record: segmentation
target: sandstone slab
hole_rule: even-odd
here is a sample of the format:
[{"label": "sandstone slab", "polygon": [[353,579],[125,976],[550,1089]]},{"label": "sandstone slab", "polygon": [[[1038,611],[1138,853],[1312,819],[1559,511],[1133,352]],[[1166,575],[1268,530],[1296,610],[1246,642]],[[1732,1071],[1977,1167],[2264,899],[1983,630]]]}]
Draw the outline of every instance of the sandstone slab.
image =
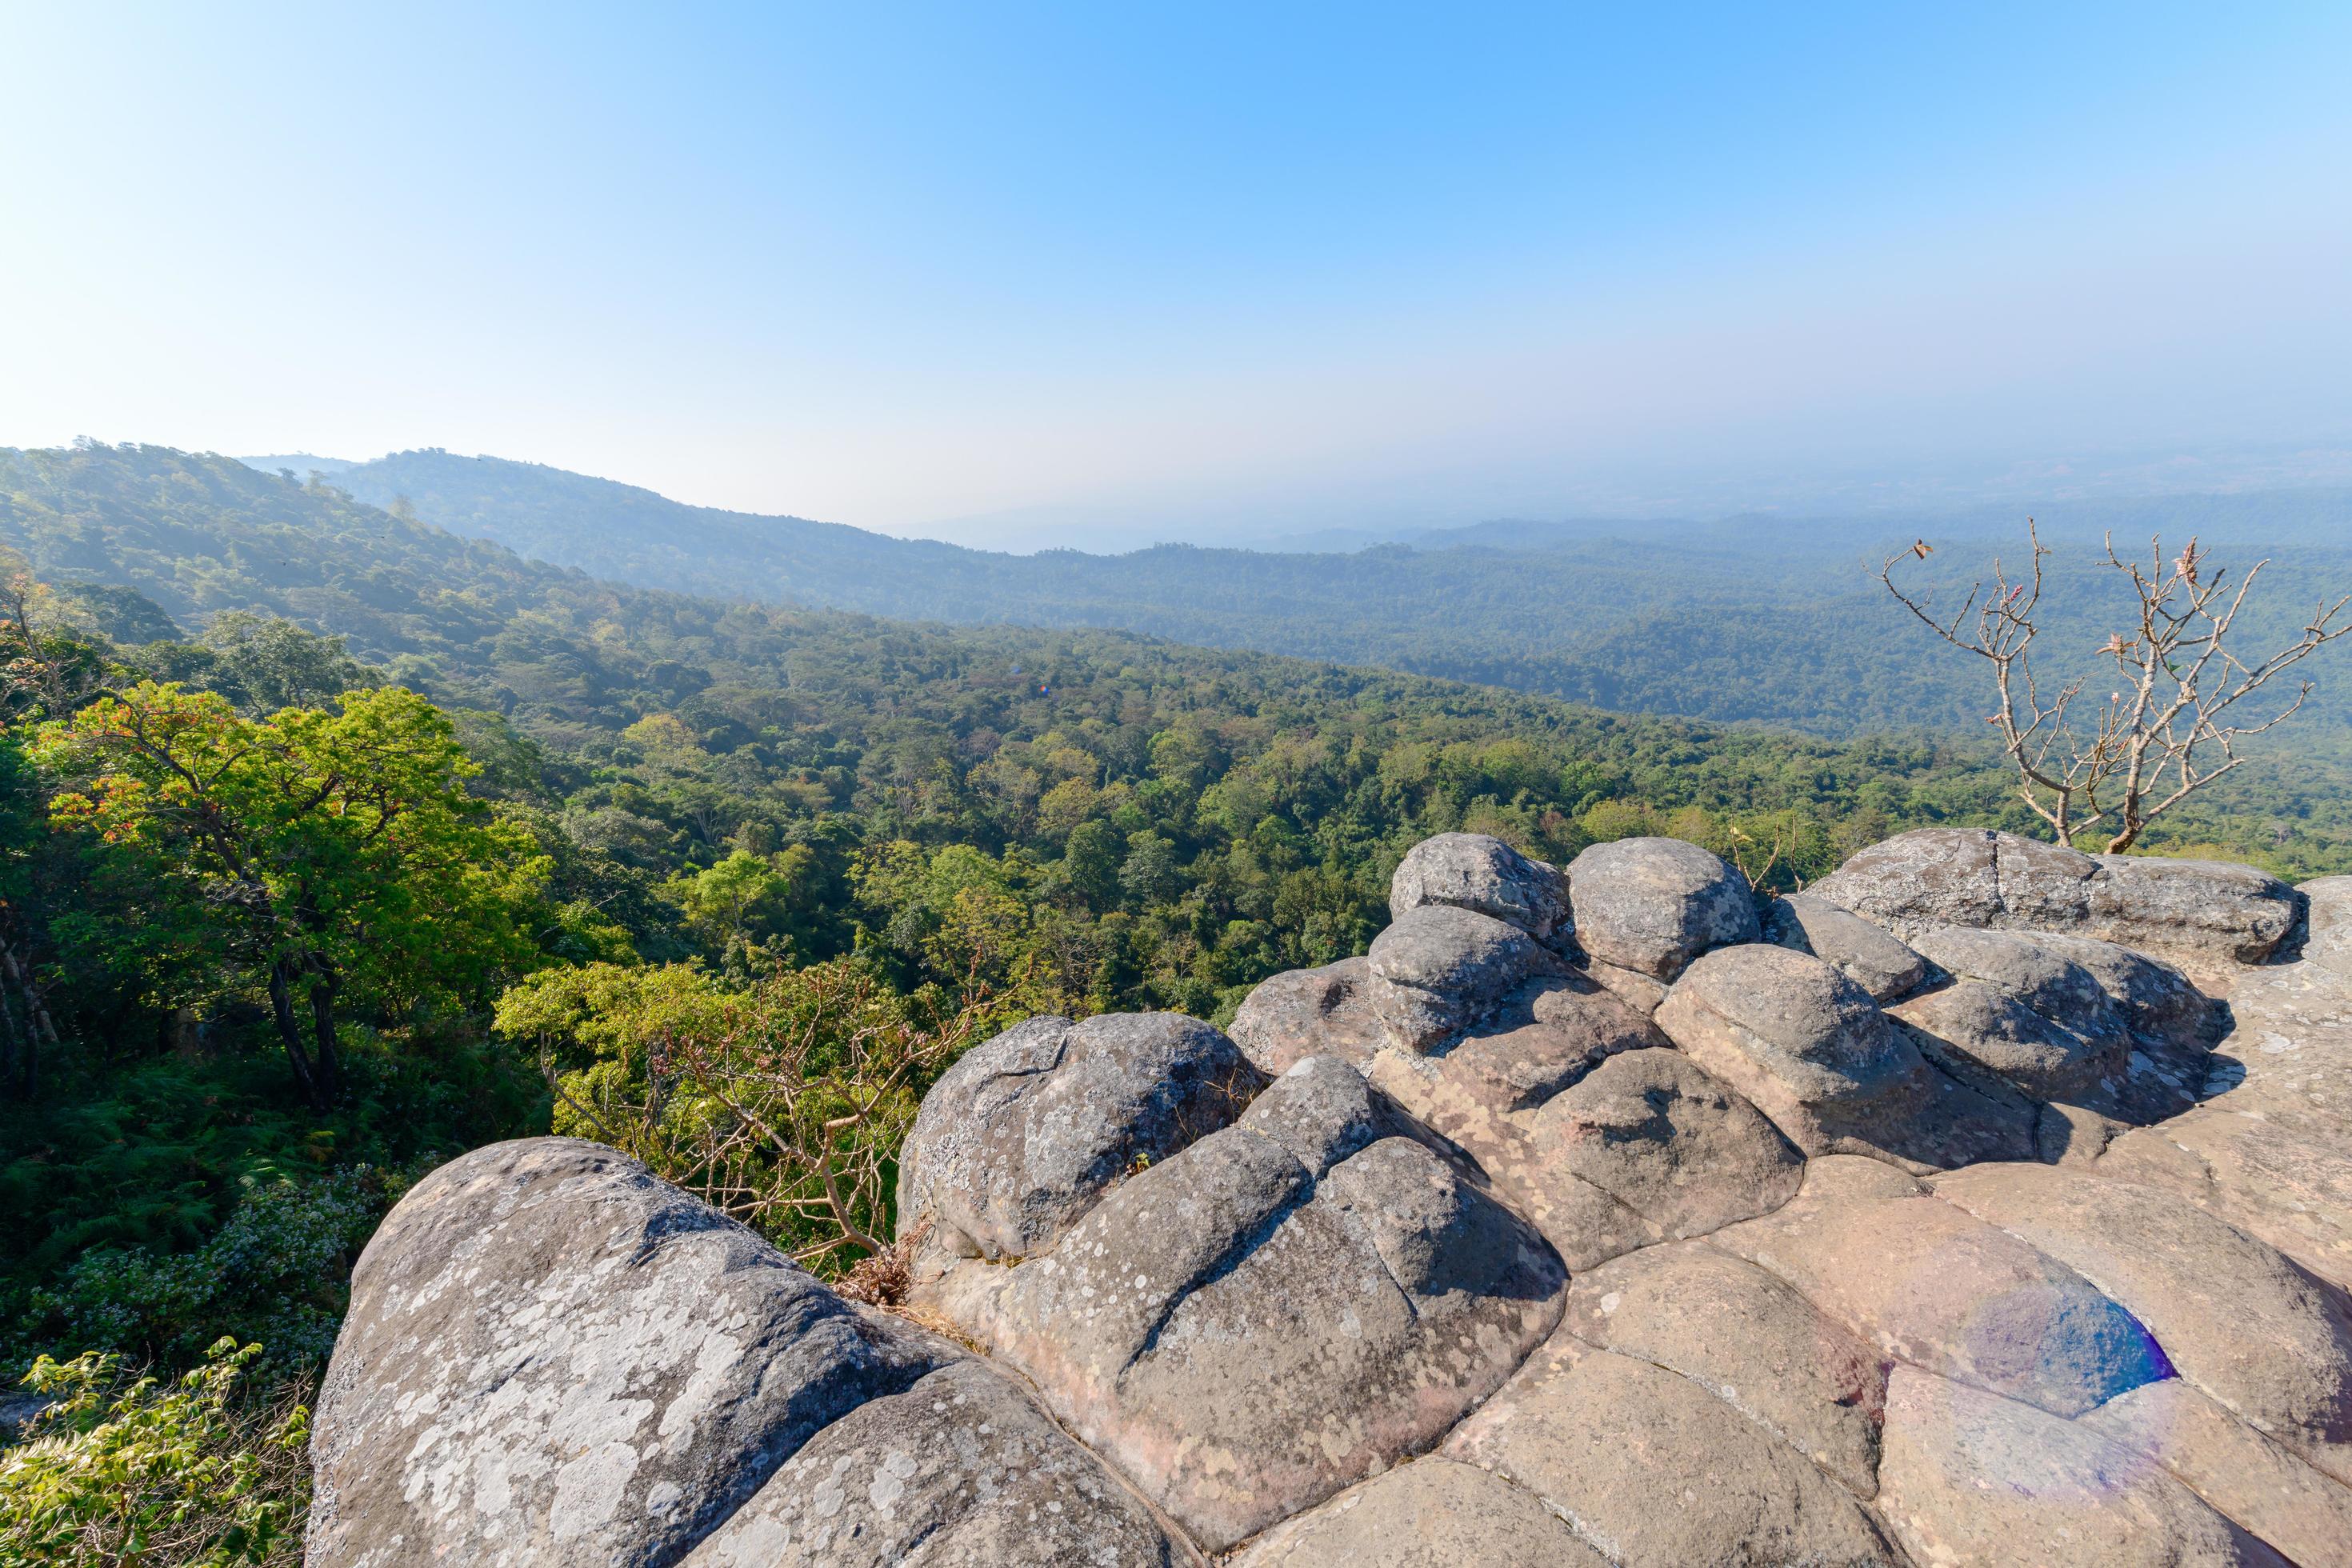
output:
[{"label": "sandstone slab", "polygon": [[1565,967],[1519,928],[1473,910],[1432,904],[1411,910],[1375,938],[1370,949],[1367,992],[1374,1015],[1384,1026],[1388,1042],[1404,1049],[1419,1049],[1473,1025],[1493,1009],[1502,997],[1534,974],[1559,972]]},{"label": "sandstone slab", "polygon": [[1811,1161],[1803,1191],[1780,1212],[1717,1232],[1712,1243],[1781,1278],[1818,1308],[1887,1356],[2071,1417],[2134,1387],[2174,1373],[2157,1340],[2132,1314],[2072,1269],[2010,1234],[1927,1193],[1890,1168],[1847,1156]]},{"label": "sandstone slab", "polygon": [[1574,1277],[1560,1331],[1685,1376],[1786,1442],[1865,1501],[1874,1495],[1887,1365],[1884,1356],[1828,1319],[1778,1277],[1702,1242],[1684,1242],[1644,1248]]},{"label": "sandstone slab", "polygon": [[1855,1499],[1778,1437],[1685,1376],[1640,1360],[1596,1349],[1562,1332],[1454,1436],[1444,1451],[1451,1458],[1489,1468],[1540,1498],[1613,1563],[1628,1568],[1685,1568],[1688,1565],[1895,1564],[1903,1561]]},{"label": "sandstone slab", "polygon": [[1546,1508],[1534,1495],[1486,1469],[1433,1455],[1366,1480],[1265,1533],[1235,1561],[1235,1568],[1609,1568],[1609,1561],[1580,1541],[1570,1524]]},{"label": "sandstone slab", "polygon": [[2110,1440],[2088,1426],[1902,1365],[1892,1374],[1878,1503],[1881,1515],[1917,1564],[1931,1565],[2048,1563],[2077,1568],[2283,1568],[2286,1561],[2143,1455]]},{"label": "sandstone slab", "polygon": [[2256,1427],[2294,1448],[2339,1479],[2352,1481],[2352,1316],[2340,1294],[2319,1283],[2273,1250],[2169,1192],[2039,1164],[1983,1166],[1935,1179],[1935,1194],[2063,1263],[2129,1310],[2156,1335],[2179,1375]]}]

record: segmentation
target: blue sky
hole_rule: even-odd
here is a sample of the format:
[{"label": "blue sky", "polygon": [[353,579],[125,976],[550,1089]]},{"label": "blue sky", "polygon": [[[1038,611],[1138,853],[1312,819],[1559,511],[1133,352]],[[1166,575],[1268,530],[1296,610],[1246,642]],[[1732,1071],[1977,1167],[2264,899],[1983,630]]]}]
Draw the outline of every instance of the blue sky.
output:
[{"label": "blue sky", "polygon": [[1714,7],[1242,6],[250,7],[18,5],[0,17],[0,444],[99,438],[355,457],[425,443],[557,463],[706,502],[961,537],[1198,535],[1593,510],[1710,510],[2040,483],[2325,469],[2352,440],[2352,7],[1811,7],[1801,17]]}]

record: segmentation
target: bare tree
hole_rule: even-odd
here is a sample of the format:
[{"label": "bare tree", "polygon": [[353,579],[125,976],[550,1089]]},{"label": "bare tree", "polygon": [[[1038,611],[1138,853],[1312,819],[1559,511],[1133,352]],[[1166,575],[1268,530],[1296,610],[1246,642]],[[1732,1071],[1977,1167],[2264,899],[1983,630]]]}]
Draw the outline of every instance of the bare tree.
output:
[{"label": "bare tree", "polygon": [[[1897,567],[1932,552],[1924,540],[1887,559],[1877,575],[1895,598],[1947,642],[1990,662],[1999,703],[1987,721],[1999,730],[2027,803],[2065,845],[2094,827],[2108,829],[2110,853],[2130,849],[2154,818],[2242,763],[2239,742],[2279,725],[2299,710],[2314,687],[2304,679],[2290,700],[2259,699],[2276,677],[2352,628],[2340,618],[2352,595],[2319,605],[2295,639],[2260,659],[2242,657],[2231,638],[2264,560],[2231,584],[2227,570],[2210,565],[2195,538],[2168,563],[2157,539],[2146,563],[2118,556],[2108,535],[2105,563],[2129,581],[2137,599],[2137,623],[2090,651],[2113,661],[2119,682],[2087,718],[2077,710],[2088,677],[2068,679],[2053,689],[2037,676],[2032,663],[2050,550],[2029,518],[2032,569],[2014,580],[1997,558],[1990,588],[1980,580],[1948,617],[1932,608],[1932,591],[1911,591],[1895,581]],[[2236,705],[2252,698],[2250,710],[2242,721]]]}]

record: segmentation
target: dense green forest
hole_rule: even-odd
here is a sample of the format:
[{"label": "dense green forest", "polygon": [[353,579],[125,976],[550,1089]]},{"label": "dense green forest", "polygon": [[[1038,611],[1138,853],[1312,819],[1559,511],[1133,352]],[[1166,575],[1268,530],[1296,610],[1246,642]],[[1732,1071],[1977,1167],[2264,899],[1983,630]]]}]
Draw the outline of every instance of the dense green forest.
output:
[{"label": "dense green forest", "polygon": [[[358,502],[341,489],[152,447],[0,454],[0,539],[24,556],[4,604],[7,716],[0,773],[0,1343],[89,1433],[185,1428],[254,1482],[192,1513],[234,1562],[285,1560],[300,1511],[297,1402],[331,1342],[349,1264],[383,1211],[422,1170],[480,1142],[553,1128],[612,1141],[720,1202],[828,1273],[850,1273],[889,1227],[890,1154],[924,1086],[965,1045],[1023,1013],[1168,1006],[1221,1019],[1267,973],[1359,952],[1384,921],[1387,876],[1414,839],[1452,827],[1491,831],[1552,859],[1623,834],[1662,830],[1705,842],[1790,886],[1900,827],[1944,820],[2031,826],[1981,742],[1921,730],[1837,740],[1608,711],[1504,689],[1092,630],[922,625],[607,583]],[[2150,836],[2158,853],[2210,846],[2297,876],[2352,868],[2352,805],[2322,767],[2247,773]],[[0,1517],[89,1533],[89,1491],[0,1483]],[[199,1380],[173,1394],[123,1381],[138,1366]],[[747,1104],[786,1141],[747,1143],[736,1117]],[[817,1151],[847,1180],[837,1202],[813,1182]]]},{"label": "dense green forest", "polygon": [[[331,480],[360,499],[600,578],[686,592],[954,622],[1117,628],[1212,647],[1280,653],[1509,687],[1621,710],[1769,723],[1843,737],[1920,724],[1963,730],[1981,722],[1981,672],[1924,637],[1868,572],[1923,533],[1943,547],[1922,572],[1956,595],[2001,552],[2013,560],[2024,550],[2024,509],[1905,518],[1755,517],[1725,521],[1481,525],[1342,554],[1287,554],[1167,545],[1111,557],[1062,550],[1022,557],[890,538],[837,525],[686,506],[644,489],[541,466],[424,449],[335,468]],[[2129,595],[2097,561],[2102,536],[2111,531],[2125,548],[2200,534],[2224,564],[2248,565],[2275,552],[2292,565],[2255,605],[2264,633],[2288,632],[2323,590],[2352,591],[2352,491],[2321,489],[2053,503],[2040,510],[2063,606],[2050,628],[2063,664],[2084,671]],[[2323,685],[2318,710],[2338,730],[2352,720],[2352,679]]]}]

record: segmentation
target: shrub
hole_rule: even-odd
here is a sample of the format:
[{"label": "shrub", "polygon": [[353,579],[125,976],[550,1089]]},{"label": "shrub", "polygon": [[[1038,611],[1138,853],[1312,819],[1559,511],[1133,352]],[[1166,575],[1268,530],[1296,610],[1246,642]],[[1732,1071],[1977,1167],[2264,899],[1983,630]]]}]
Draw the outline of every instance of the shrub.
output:
[{"label": "shrub", "polygon": [[31,1420],[27,1440],[0,1455],[0,1568],[163,1565],[298,1564],[310,1487],[306,1461],[309,1413],[291,1390],[257,1395],[246,1384],[246,1373],[262,1349],[225,1337],[212,1346],[204,1363],[171,1384],[148,1375],[125,1380],[116,1355],[89,1352],[63,1363],[43,1355],[23,1381],[55,1402]]}]

